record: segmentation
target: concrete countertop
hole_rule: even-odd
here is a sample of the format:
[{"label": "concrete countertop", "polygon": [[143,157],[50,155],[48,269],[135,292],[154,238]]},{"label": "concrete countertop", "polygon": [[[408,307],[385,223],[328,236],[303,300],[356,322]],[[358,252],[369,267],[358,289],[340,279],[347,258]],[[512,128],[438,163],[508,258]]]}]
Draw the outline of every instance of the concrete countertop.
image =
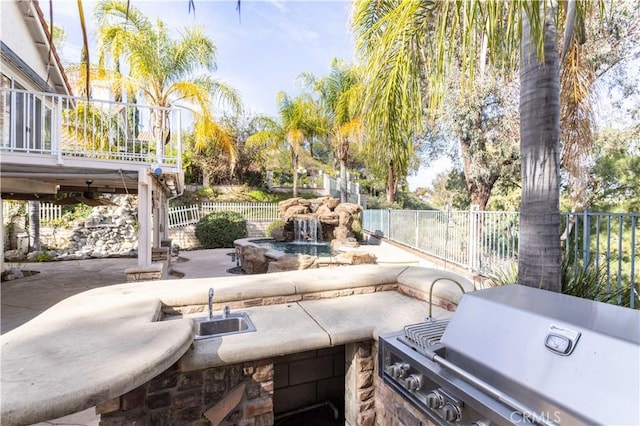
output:
[{"label": "concrete countertop", "polygon": [[[427,313],[428,303],[390,291],[238,309],[249,313],[258,331],[202,340],[193,342],[194,322],[186,319],[159,321],[163,310],[207,303],[208,287],[215,287],[215,304],[231,302],[361,287],[399,282],[404,274],[407,287],[416,281],[423,285],[441,272],[419,267],[364,265],[348,268],[325,268],[312,271],[296,271],[261,275],[131,283],[94,289],[66,299],[27,323],[1,336],[2,398],[1,424],[6,425],[35,423],[82,410],[125,393],[150,380],[178,361],[181,369],[190,370],[267,358],[374,338],[380,333],[397,330],[406,324],[421,321]],[[436,316],[451,315],[446,311],[435,308]]]},{"label": "concrete countertop", "polygon": [[[399,330],[405,325],[423,321],[429,311],[427,303],[390,291],[348,296],[330,299],[312,300],[240,310],[248,313],[256,328],[255,332],[232,335],[195,341],[193,347],[179,361],[180,371],[192,371],[224,365],[274,357],[316,349],[325,348],[375,338],[380,334]],[[436,307],[434,311],[439,318],[449,317],[453,313]]]}]

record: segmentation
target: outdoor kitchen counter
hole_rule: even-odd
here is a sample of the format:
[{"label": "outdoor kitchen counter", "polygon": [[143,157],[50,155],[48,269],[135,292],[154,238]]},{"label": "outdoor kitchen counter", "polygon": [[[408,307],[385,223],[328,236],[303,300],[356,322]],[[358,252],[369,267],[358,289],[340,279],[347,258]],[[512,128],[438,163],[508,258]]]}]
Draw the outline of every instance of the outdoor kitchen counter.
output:
[{"label": "outdoor kitchen counter", "polygon": [[[179,361],[180,371],[190,371],[280,356],[370,339],[381,334],[398,330],[407,324],[423,321],[428,311],[427,303],[390,291],[379,292],[328,299],[304,301],[241,310],[248,313],[256,328],[255,332],[238,334],[195,341],[193,349],[188,351]],[[453,314],[436,307],[436,315],[443,317]]]},{"label": "outdoor kitchen counter", "polygon": [[[285,298],[306,293],[335,291],[337,295],[344,289],[394,284],[405,281],[408,286],[422,276],[421,288],[443,271],[417,267],[364,265],[348,268],[332,268],[261,275],[131,283],[93,289],[66,299],[24,325],[1,336],[2,352],[2,408],[0,421],[3,425],[28,424],[55,418],[82,410],[125,393],[150,380],[178,361],[182,369],[188,370],[260,359],[332,346],[376,337],[380,333],[400,329],[404,324],[421,321],[427,313],[428,303],[391,291],[381,291],[341,297],[282,302]],[[268,298],[275,304],[240,309],[249,313],[257,332],[232,335],[193,342],[194,321],[182,320],[159,321],[165,311],[206,306],[209,287],[215,287],[216,312],[226,303],[242,300],[250,304]],[[445,310],[436,310],[436,315],[447,315]]]}]

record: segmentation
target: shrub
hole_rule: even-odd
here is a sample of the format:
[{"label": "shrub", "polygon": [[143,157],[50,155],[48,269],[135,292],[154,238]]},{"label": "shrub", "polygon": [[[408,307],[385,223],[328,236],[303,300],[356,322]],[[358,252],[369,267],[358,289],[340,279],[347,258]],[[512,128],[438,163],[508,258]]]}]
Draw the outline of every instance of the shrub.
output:
[{"label": "shrub", "polygon": [[229,248],[233,247],[234,240],[244,238],[248,235],[246,221],[241,214],[236,212],[224,211],[211,213],[205,216],[197,223],[195,230],[195,234],[202,246],[206,248],[220,248],[224,247]]},{"label": "shrub", "polygon": [[[631,293],[629,288],[616,289],[612,284],[611,289],[607,289],[607,285],[606,264],[596,266],[592,258],[585,268],[581,263],[574,264],[568,257],[564,256],[562,260],[561,271],[562,293],[582,298],[629,307]],[[490,279],[494,285],[516,284],[518,281],[518,266],[515,261],[503,267],[497,269],[490,274]],[[616,302],[620,297],[621,303]]]},{"label": "shrub", "polygon": [[46,251],[42,251],[38,253],[34,259],[35,262],[49,262],[53,260],[53,256],[49,253]]},{"label": "shrub", "polygon": [[352,231],[357,241],[362,242],[364,238],[363,233],[363,231],[360,217],[359,216],[355,218],[354,219],[352,225]]},{"label": "shrub", "polygon": [[265,231],[265,235],[268,237],[273,237],[273,231],[278,228],[283,228],[285,224],[285,222],[281,220],[277,220],[275,221],[274,221],[268,225]]},{"label": "shrub", "polygon": [[91,215],[93,208],[89,206],[81,204],[70,206],[63,206],[63,213],[61,218],[53,220],[49,222],[49,226],[56,228],[63,228],[70,229],[75,226],[77,223],[85,220]]}]

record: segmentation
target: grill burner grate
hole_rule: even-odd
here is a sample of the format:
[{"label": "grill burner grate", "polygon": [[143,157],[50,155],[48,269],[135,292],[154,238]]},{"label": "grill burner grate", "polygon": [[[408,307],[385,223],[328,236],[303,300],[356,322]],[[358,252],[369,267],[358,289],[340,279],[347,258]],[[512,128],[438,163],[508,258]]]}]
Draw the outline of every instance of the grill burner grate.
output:
[{"label": "grill burner grate", "polygon": [[432,351],[439,345],[441,337],[442,337],[449,323],[449,319],[444,320],[428,321],[421,323],[404,326],[404,336],[399,336],[398,339],[410,347],[425,355],[426,355],[425,351]]}]

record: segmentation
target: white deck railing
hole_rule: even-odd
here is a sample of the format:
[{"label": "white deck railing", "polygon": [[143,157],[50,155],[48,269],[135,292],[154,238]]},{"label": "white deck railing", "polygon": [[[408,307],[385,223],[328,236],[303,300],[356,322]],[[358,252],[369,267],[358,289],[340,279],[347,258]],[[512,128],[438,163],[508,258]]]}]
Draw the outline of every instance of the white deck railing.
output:
[{"label": "white deck railing", "polygon": [[181,121],[180,110],[176,108],[164,108],[128,103],[90,99],[14,89],[0,88],[0,151],[9,152],[48,154],[59,157],[78,157],[104,160],[125,161],[172,165],[180,168],[181,156]]}]

